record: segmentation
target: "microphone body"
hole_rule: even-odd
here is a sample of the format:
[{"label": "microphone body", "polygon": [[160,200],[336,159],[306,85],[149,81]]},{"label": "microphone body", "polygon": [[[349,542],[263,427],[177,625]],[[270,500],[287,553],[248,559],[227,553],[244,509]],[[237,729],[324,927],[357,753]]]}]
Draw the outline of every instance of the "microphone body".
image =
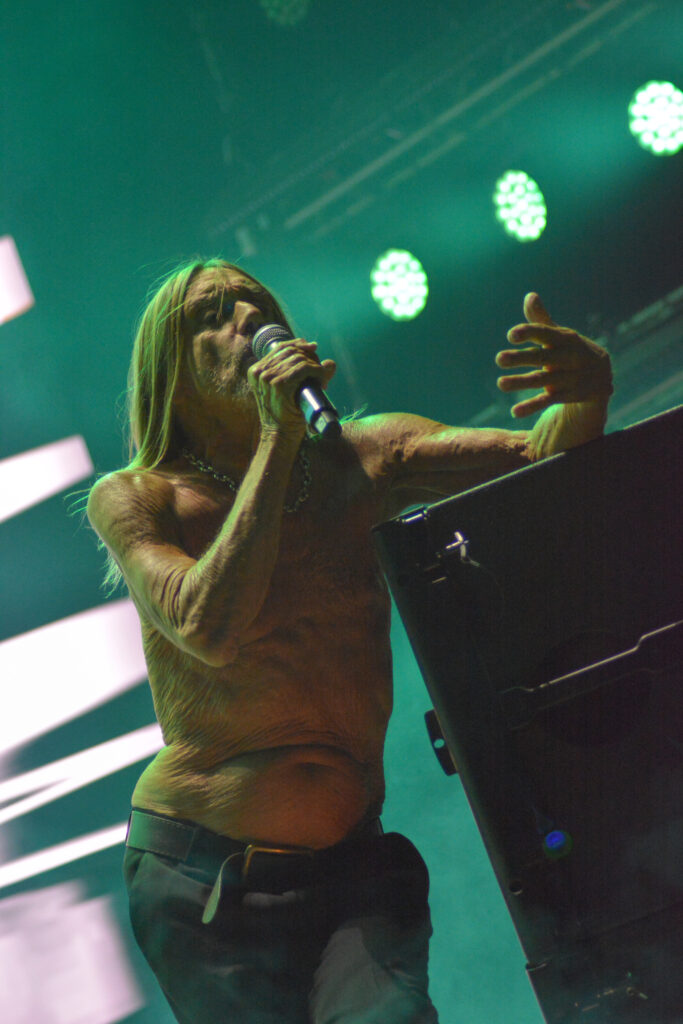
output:
[{"label": "microphone body", "polygon": [[[305,380],[300,386],[295,397],[298,406],[303,413],[311,430],[327,438],[338,437],[342,432],[338,412],[327,396],[323,386],[316,380],[311,378]],[[268,323],[257,330],[252,341],[252,349],[257,360],[266,355],[275,344],[293,339],[292,333],[282,325]]]}]

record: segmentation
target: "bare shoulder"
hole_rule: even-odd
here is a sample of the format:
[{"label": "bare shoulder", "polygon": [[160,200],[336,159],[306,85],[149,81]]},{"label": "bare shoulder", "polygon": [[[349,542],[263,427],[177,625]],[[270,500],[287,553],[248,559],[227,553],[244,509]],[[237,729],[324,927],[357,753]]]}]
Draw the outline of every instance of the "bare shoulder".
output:
[{"label": "bare shoulder", "polygon": [[122,538],[132,541],[148,538],[151,533],[167,534],[170,528],[173,532],[175,493],[174,483],[166,475],[155,470],[141,469],[132,470],[122,469],[101,477],[92,488],[88,499],[87,512],[91,525],[108,546],[118,547]]},{"label": "bare shoulder", "polygon": [[391,430],[386,417],[382,415],[374,415],[346,421],[343,425],[343,438],[353,451],[355,458],[369,478],[376,482],[391,476],[391,469],[394,459]]}]

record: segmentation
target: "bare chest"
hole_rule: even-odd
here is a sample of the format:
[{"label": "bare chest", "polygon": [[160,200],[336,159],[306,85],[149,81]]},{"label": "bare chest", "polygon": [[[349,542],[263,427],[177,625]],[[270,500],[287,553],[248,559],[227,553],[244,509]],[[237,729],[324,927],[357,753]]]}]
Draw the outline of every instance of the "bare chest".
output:
[{"label": "bare chest", "polygon": [[[324,628],[343,618],[350,629],[354,620],[368,628],[387,615],[388,593],[372,546],[371,527],[381,519],[381,492],[351,453],[331,456],[322,450],[311,454],[311,485],[307,500],[294,512],[283,511],[277,560],[270,580],[266,599],[251,632],[251,639],[264,638],[303,621]],[[178,512],[184,549],[193,557],[199,559],[214,541],[232,507],[234,496],[227,488],[212,484],[204,494],[193,495],[192,500],[179,503]],[[292,502],[301,485],[295,465],[287,503]]]}]

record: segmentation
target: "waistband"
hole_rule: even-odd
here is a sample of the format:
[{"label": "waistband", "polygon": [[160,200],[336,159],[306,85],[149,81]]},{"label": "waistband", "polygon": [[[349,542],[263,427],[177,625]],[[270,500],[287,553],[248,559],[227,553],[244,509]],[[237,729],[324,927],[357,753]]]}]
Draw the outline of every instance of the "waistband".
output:
[{"label": "waistband", "polygon": [[219,902],[225,872],[239,875],[244,888],[253,891],[280,893],[310,884],[320,872],[352,850],[353,844],[361,840],[383,834],[380,817],[363,821],[344,839],[334,846],[316,850],[301,847],[279,846],[258,842],[248,843],[219,834],[193,822],[134,808],[129,818],[126,846],[172,858],[191,867],[197,867],[212,874],[217,871],[216,881],[204,913],[203,922],[207,923],[214,917]]}]

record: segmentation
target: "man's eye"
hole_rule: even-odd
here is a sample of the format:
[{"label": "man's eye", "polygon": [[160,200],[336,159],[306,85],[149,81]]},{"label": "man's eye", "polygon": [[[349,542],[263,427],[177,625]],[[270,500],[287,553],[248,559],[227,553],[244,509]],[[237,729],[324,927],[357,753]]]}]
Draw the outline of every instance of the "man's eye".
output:
[{"label": "man's eye", "polygon": [[227,301],[222,303],[219,308],[213,308],[206,311],[203,318],[204,322],[214,324],[220,322],[222,323],[230,320],[234,312],[235,302]]},{"label": "man's eye", "polygon": [[207,309],[203,314],[202,321],[207,324],[214,324],[225,322],[231,318],[234,312],[235,302],[225,302],[218,308]]}]

